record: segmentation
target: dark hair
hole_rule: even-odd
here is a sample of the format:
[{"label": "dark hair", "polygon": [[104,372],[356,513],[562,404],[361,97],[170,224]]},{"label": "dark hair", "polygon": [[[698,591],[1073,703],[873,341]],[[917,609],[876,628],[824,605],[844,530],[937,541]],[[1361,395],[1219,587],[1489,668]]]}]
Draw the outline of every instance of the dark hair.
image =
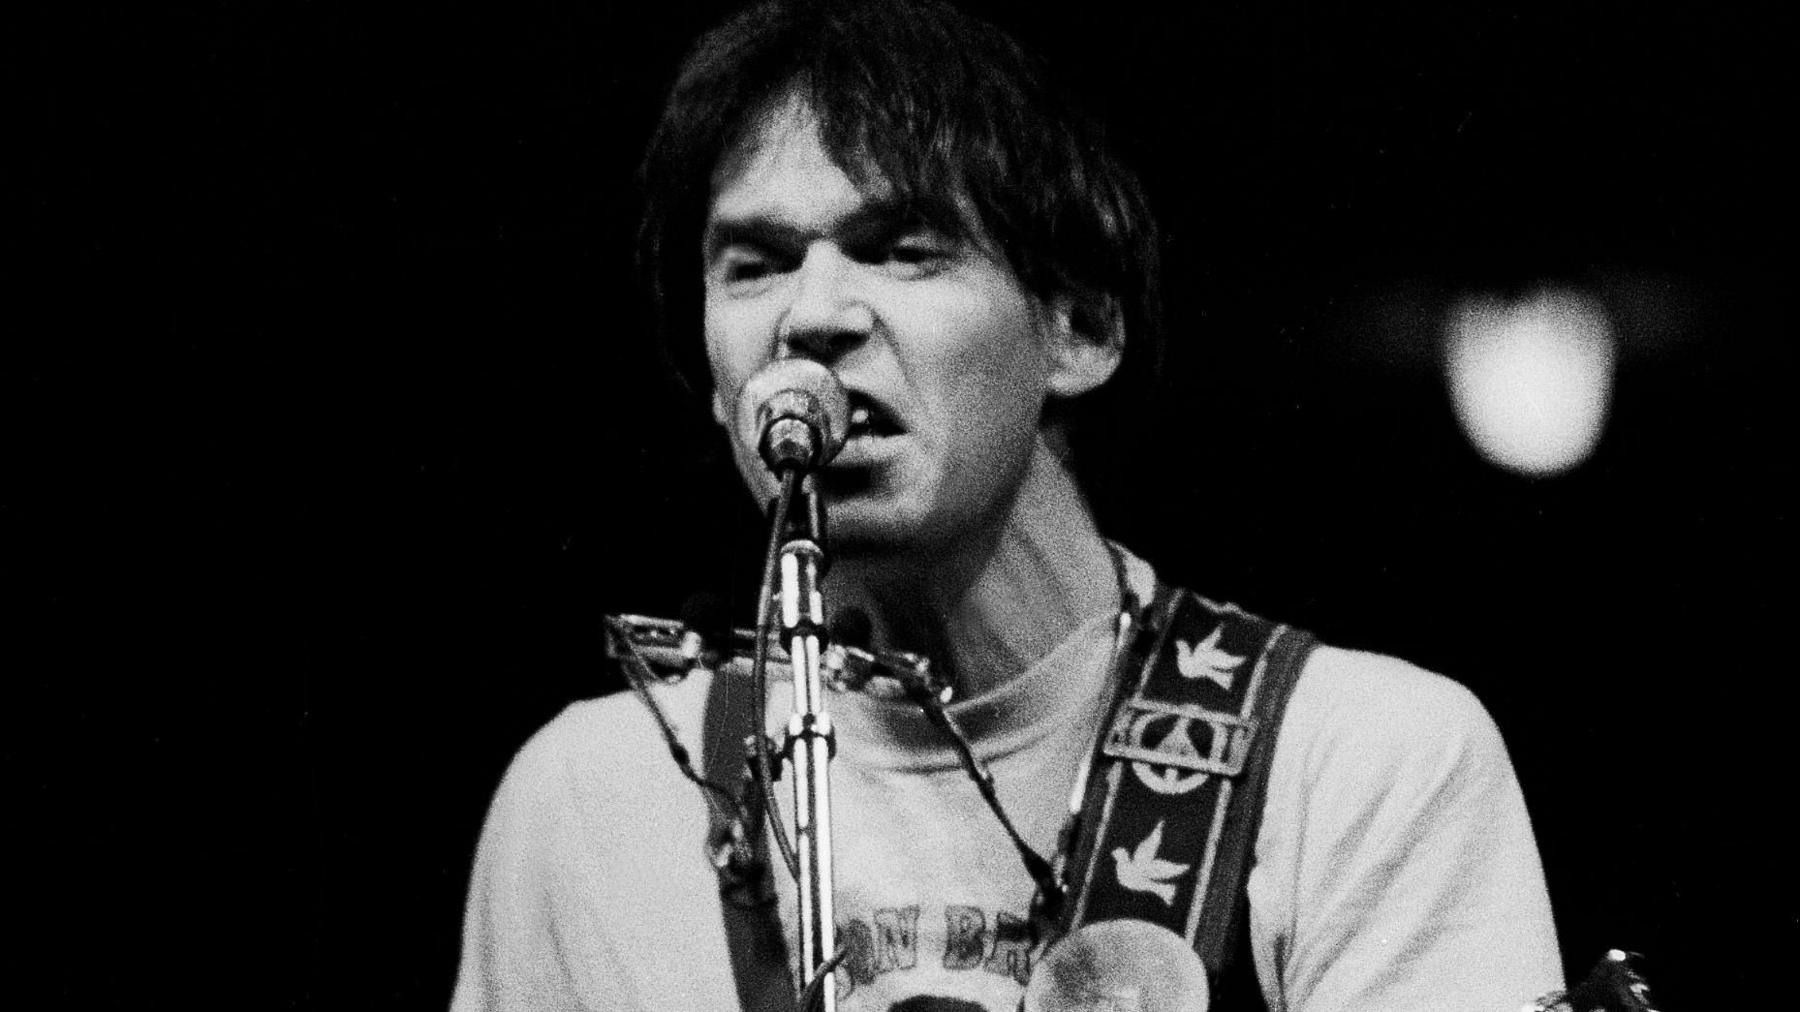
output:
[{"label": "dark hair", "polygon": [[[641,168],[646,201],[639,239],[639,263],[648,283],[659,337],[676,370],[696,392],[711,389],[701,334],[700,240],[717,167],[785,101],[796,97],[815,115],[827,155],[861,188],[877,182],[912,215],[957,236],[978,228],[994,240],[1026,287],[1041,298],[1066,292],[1093,333],[1118,313],[1136,371],[1153,370],[1160,351],[1157,235],[1141,186],[1107,146],[1102,128],[1049,82],[1041,67],[1004,32],[935,0],[774,0],[756,4],[701,37],[682,65]],[[978,220],[967,223],[960,201],[965,199]]]}]

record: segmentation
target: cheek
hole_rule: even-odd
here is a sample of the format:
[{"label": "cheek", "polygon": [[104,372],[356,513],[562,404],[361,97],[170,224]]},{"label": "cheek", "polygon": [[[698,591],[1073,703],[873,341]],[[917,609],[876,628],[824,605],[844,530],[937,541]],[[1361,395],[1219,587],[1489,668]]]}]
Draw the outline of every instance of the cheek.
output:
[{"label": "cheek", "polygon": [[1036,421],[1044,396],[1048,366],[1042,338],[1037,332],[1031,305],[1006,302],[977,302],[960,315],[953,329],[963,338],[944,347],[938,366],[939,373],[948,379],[958,401],[978,404],[981,415],[1003,422]]},{"label": "cheek", "polygon": [[703,330],[706,353],[715,389],[728,395],[741,387],[759,365],[760,344],[752,339],[753,321],[744,306],[707,299],[703,316]]}]

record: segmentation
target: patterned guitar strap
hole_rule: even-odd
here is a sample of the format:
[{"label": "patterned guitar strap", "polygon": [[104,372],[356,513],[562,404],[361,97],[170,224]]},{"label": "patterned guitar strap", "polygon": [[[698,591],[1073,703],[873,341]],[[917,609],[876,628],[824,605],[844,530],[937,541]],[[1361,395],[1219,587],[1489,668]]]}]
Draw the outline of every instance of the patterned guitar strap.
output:
[{"label": "patterned guitar strap", "polygon": [[1188,941],[1206,966],[1215,1008],[1235,1011],[1263,1006],[1249,953],[1245,891],[1280,718],[1314,640],[1309,634],[1165,585],[1158,592],[1135,635],[1091,764],[1081,807],[1064,832],[1073,837],[1062,873],[1068,892],[1068,928],[1116,918],[1136,918],[1162,926]]}]

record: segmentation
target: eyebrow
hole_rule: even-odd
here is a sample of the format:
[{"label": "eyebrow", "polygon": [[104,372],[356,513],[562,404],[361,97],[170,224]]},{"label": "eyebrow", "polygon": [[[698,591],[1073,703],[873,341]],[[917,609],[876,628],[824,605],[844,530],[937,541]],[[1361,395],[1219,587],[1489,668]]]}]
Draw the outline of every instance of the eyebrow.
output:
[{"label": "eyebrow", "polygon": [[933,227],[925,214],[899,201],[875,199],[863,201],[852,211],[833,220],[823,230],[799,226],[774,213],[755,211],[739,216],[709,216],[702,233],[702,261],[710,263],[732,245],[745,244],[782,249],[800,248],[823,236],[831,236],[850,243],[866,242],[919,227]]}]

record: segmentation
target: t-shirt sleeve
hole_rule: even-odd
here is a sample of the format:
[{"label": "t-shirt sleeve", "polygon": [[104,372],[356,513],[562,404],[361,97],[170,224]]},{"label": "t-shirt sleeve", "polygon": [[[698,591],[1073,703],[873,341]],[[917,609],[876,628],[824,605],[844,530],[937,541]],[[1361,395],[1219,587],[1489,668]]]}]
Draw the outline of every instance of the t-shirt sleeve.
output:
[{"label": "t-shirt sleeve", "polygon": [[462,956],[452,1003],[453,1012],[496,1012],[531,1009],[571,1009],[580,1007],[557,953],[551,913],[550,883],[551,865],[544,853],[540,810],[532,795],[547,786],[543,762],[534,762],[529,744],[509,769],[490,806],[477,849],[465,912]]},{"label": "t-shirt sleeve", "polygon": [[[477,848],[466,905],[462,955],[452,1002],[452,1012],[543,1012],[729,1008],[735,994],[717,899],[717,883],[703,854],[708,822],[703,801],[673,766],[650,713],[630,694],[574,703],[522,747],[496,791]],[[705,684],[694,680],[662,696],[677,727],[698,727]]]},{"label": "t-shirt sleeve", "polygon": [[1458,684],[1389,658],[1322,648],[1308,664],[1281,727],[1251,886],[1253,943],[1270,1008],[1307,1012],[1485,1010],[1510,1012],[1561,983],[1560,963],[1541,865],[1521,792],[1498,730],[1474,696]]},{"label": "t-shirt sleeve", "polygon": [[[562,842],[575,809],[564,730],[553,722],[520,750],[495,793],[481,835],[471,876],[464,921],[462,954],[451,1006],[453,1012],[557,1012],[587,1008],[574,981],[564,946],[571,928],[569,867]],[[582,933],[581,958],[590,965],[608,953],[592,931]],[[593,976],[603,982],[613,977],[604,966],[592,966]]]}]

